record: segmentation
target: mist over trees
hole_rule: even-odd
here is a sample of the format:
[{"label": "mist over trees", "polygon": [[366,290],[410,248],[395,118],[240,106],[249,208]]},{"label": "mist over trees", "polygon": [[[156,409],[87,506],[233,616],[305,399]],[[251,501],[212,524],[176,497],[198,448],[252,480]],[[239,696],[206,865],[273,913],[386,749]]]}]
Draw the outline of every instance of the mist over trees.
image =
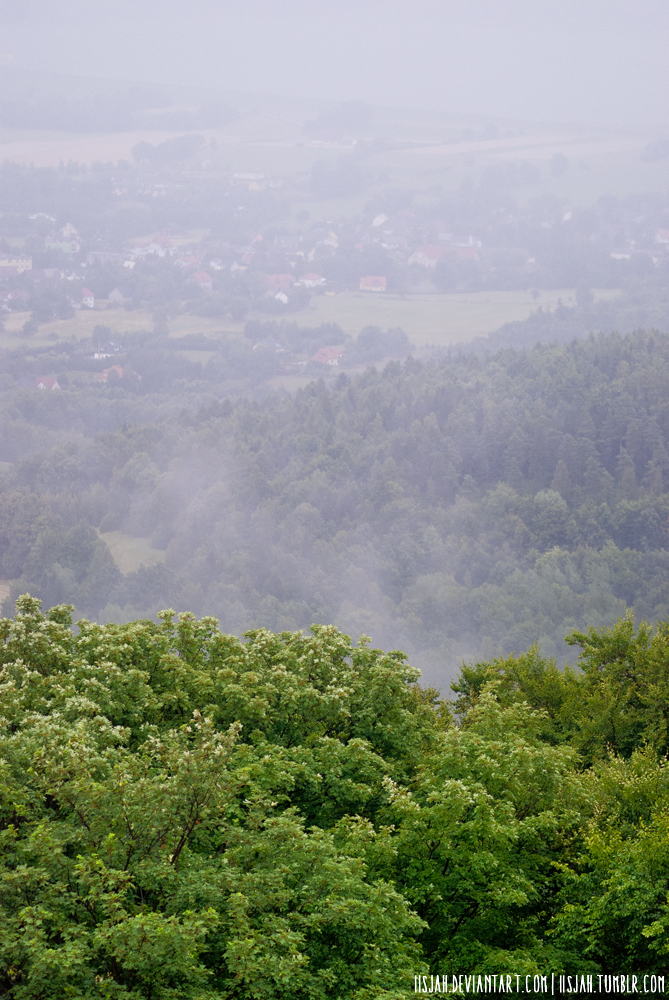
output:
[{"label": "mist over trees", "polygon": [[[384,647],[409,649],[440,685],[462,654],[507,655],[540,641],[544,653],[565,657],[564,637],[571,629],[606,624],[630,609],[650,620],[669,618],[667,399],[669,395],[669,348],[662,334],[639,333],[623,337],[613,334],[522,352],[506,349],[483,358],[475,353],[424,363],[412,359],[350,377],[343,371],[330,382],[317,381],[293,395],[271,395],[256,401],[215,398],[212,389],[228,362],[214,354],[205,366],[177,361],[137,383],[111,379],[105,386],[78,384],[74,372],[67,393],[42,393],[16,388],[6,395],[1,457],[14,461],[3,473],[1,574],[13,580],[6,612],[18,594],[30,591],[48,604],[70,601],[86,616],[118,621],[153,615],[164,606],[189,606],[197,615],[215,614],[232,634],[260,625],[279,631],[306,628],[314,621],[330,621],[352,634],[368,633]],[[122,576],[97,531],[148,537],[166,561]],[[128,351],[126,363],[142,368],[142,351]]]}]

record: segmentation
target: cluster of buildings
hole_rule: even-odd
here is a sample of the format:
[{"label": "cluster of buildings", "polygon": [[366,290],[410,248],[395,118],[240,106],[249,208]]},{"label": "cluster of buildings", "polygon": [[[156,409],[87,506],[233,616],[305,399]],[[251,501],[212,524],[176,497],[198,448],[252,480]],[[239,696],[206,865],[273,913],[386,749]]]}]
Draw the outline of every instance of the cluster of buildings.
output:
[{"label": "cluster of buildings", "polygon": [[652,246],[641,244],[635,239],[631,239],[625,244],[612,249],[610,255],[612,259],[629,261],[635,259],[646,258],[657,268],[662,261],[669,261],[669,228],[657,228],[655,232],[654,240]]}]

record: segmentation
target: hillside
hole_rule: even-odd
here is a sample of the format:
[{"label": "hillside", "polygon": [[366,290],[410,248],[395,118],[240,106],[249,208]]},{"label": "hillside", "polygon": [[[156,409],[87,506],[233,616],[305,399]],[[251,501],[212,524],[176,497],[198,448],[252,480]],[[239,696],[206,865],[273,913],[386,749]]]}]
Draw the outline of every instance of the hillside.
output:
[{"label": "hillside", "polygon": [[[278,393],[256,401],[216,399],[199,374],[222,362],[213,357],[204,365],[179,363],[181,392],[160,392],[160,381],[144,387],[74,383],[58,393],[16,388],[4,393],[2,455],[16,460],[3,472],[0,576],[12,580],[12,597],[29,590],[49,604],[69,600],[83,614],[119,621],[152,614],[167,606],[188,606],[197,614],[213,614],[233,634],[258,624],[280,631],[330,621],[356,636],[363,632],[384,648],[406,648],[431,681],[443,685],[461,656],[508,654],[540,642],[545,653],[565,657],[564,635],[572,629],[606,625],[630,607],[642,618],[669,618],[669,456],[669,341],[664,334],[640,333],[627,336],[603,335],[565,345],[421,362],[412,359],[350,377],[343,371],[330,385],[317,380],[292,396]],[[145,568],[122,575],[96,530],[152,546]]]}]

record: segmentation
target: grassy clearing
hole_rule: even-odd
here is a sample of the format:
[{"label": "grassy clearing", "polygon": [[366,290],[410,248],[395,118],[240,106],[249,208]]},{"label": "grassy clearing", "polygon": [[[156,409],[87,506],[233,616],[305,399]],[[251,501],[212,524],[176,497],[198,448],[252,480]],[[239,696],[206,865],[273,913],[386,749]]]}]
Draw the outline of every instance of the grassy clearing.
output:
[{"label": "grassy clearing", "polygon": [[[189,245],[195,243],[199,243],[210,234],[210,230],[205,227],[186,229],[182,234],[172,234],[169,238],[171,243],[176,247]],[[138,235],[128,240],[128,246],[136,246],[142,243],[149,243],[159,238],[163,238],[165,234],[160,231],[155,231]]]},{"label": "grassy clearing", "polygon": [[27,338],[21,336],[21,327],[30,317],[30,312],[16,312],[6,315],[4,319],[4,333],[0,335],[0,342],[5,346],[10,346],[6,341],[19,341],[23,344],[28,343],[39,343],[50,340],[90,339],[95,325],[101,325],[112,328],[112,336],[136,330],[150,330],[153,326],[153,318],[148,310],[128,311],[121,308],[110,310],[92,310],[86,309],[78,310],[72,319],[54,321],[40,325],[37,334]]},{"label": "grassy clearing", "polygon": [[[128,311],[123,308],[103,310],[78,310],[72,319],[54,321],[40,325],[38,333],[25,339],[21,332],[22,326],[30,317],[30,312],[18,312],[7,314],[4,320],[4,333],[0,333],[0,345],[9,348],[28,343],[42,345],[55,340],[82,340],[91,338],[95,326],[100,325],[111,328],[111,339],[120,339],[125,334],[153,329],[154,322],[149,310],[136,310]],[[243,323],[229,322],[223,319],[195,317],[189,314],[171,318],[168,323],[170,336],[176,338],[192,334],[202,334],[208,337],[219,337],[227,332],[238,333],[243,329]]]},{"label": "grassy clearing", "polygon": [[216,355],[217,351],[195,350],[179,350],[175,353],[180,357],[181,357],[190,362],[202,364],[204,366],[212,357]]},{"label": "grassy clearing", "polygon": [[186,314],[172,318],[168,321],[169,333],[170,338],[178,338],[193,334],[201,334],[209,338],[216,339],[232,334],[238,335],[244,330],[244,322],[236,322],[226,317],[214,318],[205,318]]},{"label": "grassy clearing", "polygon": [[149,567],[165,561],[165,551],[152,548],[150,540],[146,538],[136,537],[117,531],[99,533],[99,537],[105,542],[110,550],[116,564],[120,571],[125,574],[137,571],[142,566]]},{"label": "grassy clearing", "polygon": [[[428,344],[445,346],[470,340],[493,332],[506,322],[525,319],[539,308],[554,310],[560,299],[566,305],[573,304],[575,295],[573,289],[542,291],[536,299],[528,292],[489,291],[476,293],[405,295],[382,293],[345,292],[335,296],[318,296],[313,300],[314,308],[295,315],[299,323],[314,325],[326,322],[338,323],[347,335],[355,336],[365,325],[376,325],[385,329],[389,327],[401,327],[418,347]],[[595,299],[611,298],[621,294],[616,290],[594,290]]]}]

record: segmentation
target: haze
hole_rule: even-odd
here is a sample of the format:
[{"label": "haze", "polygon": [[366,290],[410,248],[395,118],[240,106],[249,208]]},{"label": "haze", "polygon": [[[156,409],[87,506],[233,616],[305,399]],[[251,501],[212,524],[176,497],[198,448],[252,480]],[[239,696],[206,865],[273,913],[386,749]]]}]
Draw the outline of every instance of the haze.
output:
[{"label": "haze", "polygon": [[538,645],[560,661],[577,654],[564,638],[575,628],[608,626],[630,607],[638,618],[669,620],[669,135],[666,3],[417,0],[195,2],[107,0],[0,0],[0,601],[7,616],[24,593],[103,623],[151,619],[165,607],[216,617],[231,635],[257,627],[294,632],[319,622],[404,652],[443,690],[461,658],[503,656]]},{"label": "haze", "polygon": [[631,3],[608,0],[541,2],[534,0],[422,0],[418,2],[366,0],[322,0],[317,5],[300,0],[238,2],[202,0],[192,2],[108,0],[6,0],[0,5],[2,62],[22,69],[333,100],[361,99],[367,102],[497,117],[628,126],[638,124],[661,126],[668,121],[669,65],[665,56],[669,9],[662,0]]}]

